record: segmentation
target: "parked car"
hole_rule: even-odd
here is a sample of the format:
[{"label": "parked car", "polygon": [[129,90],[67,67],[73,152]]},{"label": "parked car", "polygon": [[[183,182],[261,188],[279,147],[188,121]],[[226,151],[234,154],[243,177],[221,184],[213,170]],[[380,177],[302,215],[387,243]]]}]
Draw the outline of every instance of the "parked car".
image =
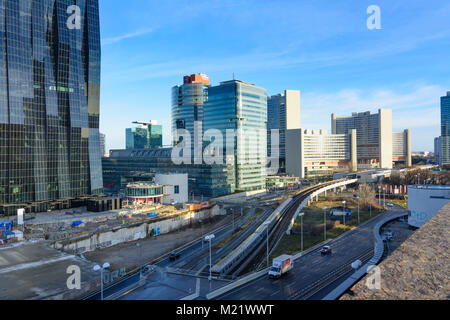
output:
[{"label": "parked car", "polygon": [[176,260],[176,259],[180,258],[181,254],[178,252],[174,252],[176,251],[172,252],[171,252],[169,256],[169,260],[172,261]]},{"label": "parked car", "polygon": [[156,267],[153,265],[148,265],[144,267],[143,271],[144,275],[146,273],[150,273],[156,271]]},{"label": "parked car", "polygon": [[331,254],[332,252],[332,250],[330,246],[323,246],[320,251],[321,254]]}]

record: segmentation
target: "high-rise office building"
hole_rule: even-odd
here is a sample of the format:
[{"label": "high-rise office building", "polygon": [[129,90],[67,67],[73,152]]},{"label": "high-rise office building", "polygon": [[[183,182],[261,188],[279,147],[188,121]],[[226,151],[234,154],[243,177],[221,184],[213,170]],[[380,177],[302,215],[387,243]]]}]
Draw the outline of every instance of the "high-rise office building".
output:
[{"label": "high-rise office building", "polygon": [[441,97],[441,145],[440,160],[442,165],[450,165],[450,91],[448,91],[446,96]]},{"label": "high-rise office building", "polygon": [[388,109],[380,109],[376,115],[369,112],[355,113],[348,117],[338,117],[333,112],[331,125],[333,134],[346,134],[349,130],[356,129],[357,137],[357,155],[359,168],[371,168],[375,167],[382,168],[393,168],[393,161],[403,161],[407,166],[411,166],[411,137],[409,129],[399,133],[393,133],[392,128],[392,110]]},{"label": "high-rise office building", "polygon": [[171,113],[172,123],[172,133],[173,145],[177,145],[180,140],[177,130],[180,129],[184,129],[189,132],[191,139],[190,143],[192,151],[195,146],[194,136],[195,132],[194,128],[197,124],[197,129],[200,134],[196,142],[198,146],[202,146],[201,134],[202,130],[201,123],[203,120],[203,107],[204,103],[207,98],[207,89],[210,85],[210,81],[207,75],[203,74],[192,74],[194,75],[184,77],[183,84],[172,87],[172,109]]},{"label": "high-rise office building", "polygon": [[126,128],[126,149],[147,149],[148,147],[148,129],[145,127],[134,127],[132,128]]},{"label": "high-rise office building", "polygon": [[158,125],[156,121],[152,121],[147,124],[148,132],[148,144],[149,148],[161,148],[163,144],[163,130],[162,125]]},{"label": "high-rise office building", "polygon": [[138,124],[143,126],[130,128],[126,128],[126,149],[137,149],[162,148],[162,126],[157,124],[157,121],[153,120],[151,121],[145,122],[136,121],[132,123]]},{"label": "high-rise office building", "polygon": [[106,135],[102,133],[100,133],[100,152],[102,157],[106,156]]},{"label": "high-rise office building", "polygon": [[[274,95],[268,98],[268,144],[268,154],[269,158],[279,156],[279,168],[278,172],[268,171],[268,174],[276,174],[279,172],[285,172],[286,152],[286,130],[296,129],[300,129],[301,125],[300,118],[300,91],[296,90],[285,90],[284,94],[280,94]],[[272,137],[271,130],[279,130],[278,152],[275,150],[276,146],[272,146],[271,136]]]},{"label": "high-rise office building", "polygon": [[99,129],[100,47],[98,0],[71,1],[59,0],[1,0],[0,5],[0,211],[13,214],[17,208],[23,207],[30,211],[41,211],[58,202],[67,203],[72,198],[101,193],[103,189]]},{"label": "high-rise office building", "polygon": [[397,164],[402,163],[406,165],[407,167],[411,167],[412,163],[411,137],[411,132],[408,128],[402,132],[392,132],[392,159],[393,163]]},{"label": "high-rise office building", "polygon": [[441,163],[441,155],[440,157],[442,145],[441,144],[442,138],[440,137],[436,137],[434,140],[434,159],[435,163],[440,165]]},{"label": "high-rise office building", "polygon": [[352,129],[346,134],[330,134],[325,130],[314,130],[292,129],[287,131],[286,136],[286,172],[291,175],[301,178],[309,178],[319,176],[331,175],[336,172],[343,171],[357,171],[357,145],[356,130]]},{"label": "high-rise office building", "polygon": [[[209,130],[217,130],[222,134],[223,142],[222,154],[224,159],[235,163],[229,167],[234,171],[229,173],[235,177],[235,189],[242,191],[264,189],[265,185],[267,160],[267,95],[266,90],[253,84],[237,80],[220,82],[220,85],[207,88],[208,99],[204,106],[204,120],[203,127],[205,136]],[[235,136],[230,139],[230,132]]]}]

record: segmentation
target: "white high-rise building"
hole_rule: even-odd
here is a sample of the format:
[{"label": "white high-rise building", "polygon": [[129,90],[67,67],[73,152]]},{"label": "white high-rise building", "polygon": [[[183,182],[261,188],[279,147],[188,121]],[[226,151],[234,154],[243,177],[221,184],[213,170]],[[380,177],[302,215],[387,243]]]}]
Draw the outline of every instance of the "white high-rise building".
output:
[{"label": "white high-rise building", "polygon": [[314,130],[295,129],[291,130],[287,130],[286,139],[286,172],[291,175],[301,178],[308,178],[318,176],[331,175],[336,172],[342,171],[345,172],[357,170],[357,145],[356,130],[350,130],[345,134],[330,134],[325,130]]},{"label": "white high-rise building", "polygon": [[[279,157],[279,171],[283,172],[285,171],[286,151],[286,131],[288,130],[301,128],[300,114],[300,91],[296,90],[285,90],[284,94],[279,94],[269,97],[267,102],[268,110],[268,123],[267,127],[268,131],[268,157]],[[271,139],[271,134],[272,130],[279,130],[279,146],[278,153],[274,148],[277,146],[272,146]],[[268,172],[268,174],[276,174],[279,172]]]},{"label": "white high-rise building", "polygon": [[339,117],[333,113],[331,122],[333,134],[344,134],[352,129],[356,129],[358,153],[357,154],[359,168],[372,168],[376,167],[389,169],[393,167],[393,161],[403,161],[408,167],[411,166],[411,134],[409,129],[399,133],[393,133],[392,128],[392,110],[388,109],[379,109],[378,114],[371,114],[370,112],[354,113],[350,116],[344,117]]}]

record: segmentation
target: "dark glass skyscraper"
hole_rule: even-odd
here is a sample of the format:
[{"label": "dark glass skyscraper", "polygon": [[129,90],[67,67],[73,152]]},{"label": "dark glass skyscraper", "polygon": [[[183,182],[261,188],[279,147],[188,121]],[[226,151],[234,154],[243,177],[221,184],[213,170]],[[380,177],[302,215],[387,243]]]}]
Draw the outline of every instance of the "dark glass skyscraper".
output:
[{"label": "dark glass skyscraper", "polygon": [[25,207],[33,211],[45,210],[50,202],[101,193],[103,188],[101,163],[99,129],[100,47],[98,0],[0,0],[0,210],[12,212],[19,207]]},{"label": "dark glass skyscraper", "polygon": [[441,97],[441,147],[440,160],[441,164],[446,166],[450,165],[450,90],[446,96]]}]

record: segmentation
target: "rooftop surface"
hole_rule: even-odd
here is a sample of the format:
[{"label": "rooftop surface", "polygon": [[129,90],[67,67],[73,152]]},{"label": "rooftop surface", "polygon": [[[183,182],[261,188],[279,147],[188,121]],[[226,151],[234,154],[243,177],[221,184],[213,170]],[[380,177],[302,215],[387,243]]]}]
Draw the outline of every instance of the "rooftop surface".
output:
[{"label": "rooftop surface", "polygon": [[445,206],[432,218],[412,235],[388,257],[378,265],[381,273],[381,289],[370,289],[366,286],[367,276],[361,279],[351,290],[354,295],[346,294],[341,297],[342,300],[415,300],[450,300],[450,247],[450,203]]},{"label": "rooftop surface", "polygon": [[421,189],[438,190],[450,190],[450,185],[409,185],[408,188]]}]

